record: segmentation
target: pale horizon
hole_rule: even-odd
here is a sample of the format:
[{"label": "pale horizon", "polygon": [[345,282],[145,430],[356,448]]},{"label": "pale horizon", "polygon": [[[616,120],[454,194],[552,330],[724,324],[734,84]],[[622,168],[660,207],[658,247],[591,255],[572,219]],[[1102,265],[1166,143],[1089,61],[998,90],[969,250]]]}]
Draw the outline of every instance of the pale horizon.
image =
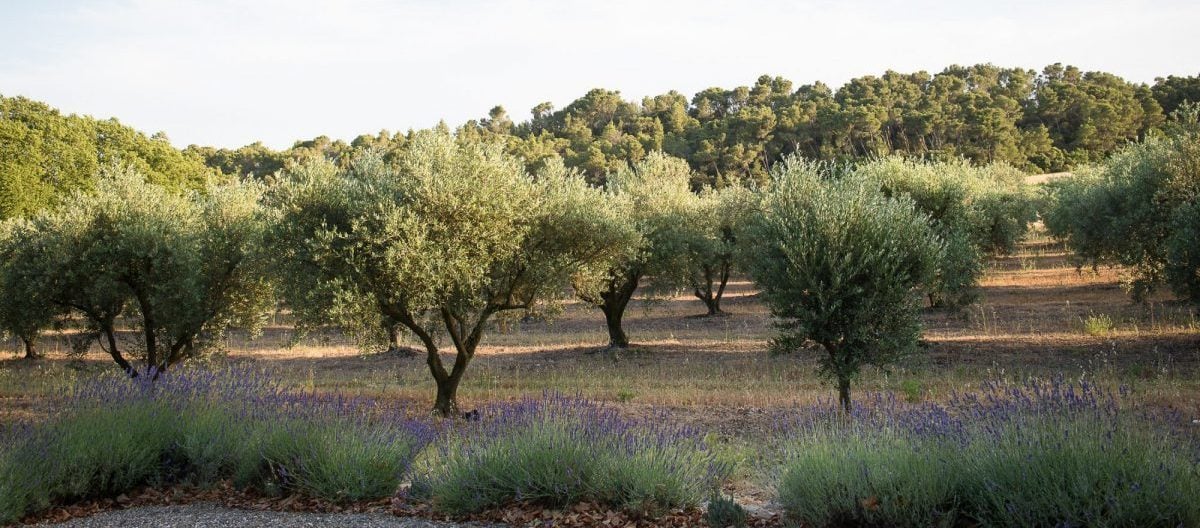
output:
[{"label": "pale horizon", "polygon": [[117,119],[146,133],[165,132],[177,148],[193,144],[233,148],[259,141],[277,150],[320,135],[348,141],[361,134],[431,127],[442,119],[452,126],[485,116],[492,106],[503,105],[514,121],[526,120],[533,105],[549,100],[559,109],[594,88],[617,90],[628,101],[676,90],[689,97],[706,87],[750,85],[761,74],[784,77],[799,85],[820,81],[836,88],[852,78],[886,72],[940,71],[949,65],[985,63],[1038,70],[1056,62],[1113,73],[1133,82],[1152,83],[1156,77],[1200,73],[1200,48],[1195,46],[1191,27],[1200,17],[1200,4],[1170,1],[1041,3],[1022,1],[977,6],[946,2],[752,2],[729,7],[723,2],[538,2],[513,0],[494,2],[272,2],[194,1],[0,2],[0,95],[30,97],[70,113]]}]

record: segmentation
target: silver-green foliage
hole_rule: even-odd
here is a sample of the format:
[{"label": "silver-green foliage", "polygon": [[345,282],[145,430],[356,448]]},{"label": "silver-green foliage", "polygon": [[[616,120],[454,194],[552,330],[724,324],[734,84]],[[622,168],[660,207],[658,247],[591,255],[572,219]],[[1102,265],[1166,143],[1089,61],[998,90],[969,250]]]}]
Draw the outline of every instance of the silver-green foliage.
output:
[{"label": "silver-green foliage", "polygon": [[600,308],[606,316],[611,346],[624,347],[629,343],[621,324],[624,312],[634,293],[645,277],[654,277],[649,287],[652,293],[672,292],[689,283],[689,244],[692,240],[692,231],[686,221],[697,198],[688,185],[692,174],[686,161],[658,152],[653,152],[640,162],[623,166],[608,176],[605,192],[606,208],[622,230],[632,230],[623,242],[625,250],[615,255],[605,272],[575,282],[577,294],[583,300]]},{"label": "silver-green foliage", "polygon": [[[431,373],[438,386],[436,409],[448,414],[457,406],[456,388],[493,316],[511,310],[538,311],[559,298],[572,280],[606,268],[605,262],[630,247],[631,231],[605,203],[600,191],[589,188],[580,176],[552,163],[536,178],[527,175],[521,162],[505,154],[500,145],[462,140],[440,131],[424,131],[413,135],[395,164],[386,163],[377,153],[367,152],[342,171],[322,159],[299,166],[271,195],[277,214],[268,242],[283,295],[305,329],[328,324],[338,325],[364,344],[378,343],[398,324],[413,334],[425,348]],[[444,365],[438,353],[441,344],[449,341],[457,355],[451,368]]]},{"label": "silver-green foliage", "polygon": [[0,224],[0,335],[7,334],[22,340],[26,349],[26,356],[30,358],[38,357],[37,342],[41,332],[63,321],[68,312],[66,308],[52,303],[46,294],[51,284],[46,283],[45,262],[24,258],[29,247],[41,243],[38,234],[29,221],[22,219],[11,219]]},{"label": "silver-green foliage", "polygon": [[915,346],[920,333],[917,290],[931,279],[944,249],[926,215],[917,211],[909,198],[884,196],[876,181],[852,174],[839,178],[828,178],[814,165],[791,158],[777,166],[772,185],[763,198],[761,211],[750,228],[746,268],[763,292],[765,301],[777,319],[780,333],[771,346],[780,353],[801,350],[809,340],[825,349],[819,366],[822,373],[837,381],[842,405],[849,407],[849,384],[864,365],[885,366]]},{"label": "silver-green foliage", "polygon": [[[92,191],[72,193],[58,208],[9,225],[6,243],[0,244],[6,258],[1,284],[7,292],[26,294],[6,302],[2,314],[21,313],[28,329],[52,316],[74,313],[82,317],[91,329],[110,338],[101,344],[129,371],[113,336],[116,317],[135,314],[148,367],[162,369],[201,350],[230,326],[257,329],[269,302],[269,291],[256,264],[264,219],[259,206],[260,188],[255,184],[230,184],[211,186],[201,191],[176,192],[146,181],[141,174],[122,166],[108,166],[101,172]],[[8,325],[15,332],[23,330],[19,325]]]},{"label": "silver-green foliage", "polygon": [[933,225],[947,246],[928,294],[933,305],[957,308],[970,304],[977,296],[978,281],[983,272],[983,259],[986,253],[1010,252],[1027,230],[1028,225],[1035,217],[1033,195],[1023,182],[1023,173],[1007,165],[998,164],[976,167],[962,161],[953,163],[916,161],[892,156],[857,165],[853,170],[863,177],[878,181],[888,195],[905,195],[912,199],[920,210],[928,215]]},{"label": "silver-green foliage", "polygon": [[693,430],[673,424],[665,415],[646,420],[630,419],[592,403],[555,396],[538,400],[526,400],[485,411],[482,424],[465,424],[447,434],[437,456],[415,467],[412,492],[421,498],[429,498],[437,510],[455,514],[468,514],[516,502],[529,502],[562,508],[585,500],[650,516],[677,508],[697,505],[728,476],[729,468],[716,457]]},{"label": "silver-green foliage", "polygon": [[286,392],[264,373],[246,370],[208,371],[179,368],[155,380],[145,377],[134,380],[115,374],[93,378],[74,388],[59,411],[37,423],[0,430],[0,523],[9,523],[57,504],[96,498],[112,498],[144,486],[164,487],[181,484],[209,487],[229,480],[236,486],[274,494],[299,494],[339,502],[382,499],[393,495],[415,457],[433,436],[427,424],[407,420],[401,411],[374,403],[338,396]]},{"label": "silver-green foliage", "polygon": [[1161,430],[1162,424],[1121,417],[1113,421],[1088,411],[1073,413],[1053,411],[1027,416],[1014,416],[999,425],[992,416],[979,416],[955,435],[945,435],[936,413],[927,414],[923,433],[899,427],[846,423],[840,420],[802,435],[787,448],[779,485],[780,500],[790,520],[807,526],[834,526],[853,525],[915,527],[971,525],[1005,527],[1052,526],[1191,526],[1200,521],[1200,509],[1191,498],[1200,491],[1200,477],[1185,445]]},{"label": "silver-green foliage", "polygon": [[1197,205],[1200,194],[1200,108],[1186,105],[1176,116],[1166,135],[1127,146],[1116,153],[1103,164],[1051,184],[1046,224],[1051,233],[1064,240],[1074,252],[1078,265],[1116,264],[1127,267],[1126,285],[1135,300],[1142,300],[1157,287],[1167,284],[1179,297],[1200,300],[1200,259],[1195,248],[1200,246],[1200,234]]}]

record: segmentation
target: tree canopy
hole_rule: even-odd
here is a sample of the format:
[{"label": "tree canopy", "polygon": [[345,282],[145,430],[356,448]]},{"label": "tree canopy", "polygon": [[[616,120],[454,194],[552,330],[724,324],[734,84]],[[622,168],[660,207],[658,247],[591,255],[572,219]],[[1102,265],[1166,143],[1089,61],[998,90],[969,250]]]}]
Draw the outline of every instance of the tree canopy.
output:
[{"label": "tree canopy", "polygon": [[65,115],[43,103],[20,97],[0,97],[0,219],[29,215],[46,207],[58,204],[75,190],[92,188],[99,168],[108,164],[123,164],[131,167],[150,182],[177,190],[202,188],[215,173],[201,158],[175,149],[162,133],[149,137],[113,119],[99,120],[84,116]]},{"label": "tree canopy", "polygon": [[814,164],[791,158],[776,168],[770,189],[763,198],[761,214],[755,216],[748,231],[746,270],[759,286],[780,332],[771,345],[776,352],[791,352],[803,349],[811,340],[824,350],[819,371],[837,381],[841,406],[850,411],[850,384],[864,365],[886,366],[915,347],[920,334],[917,289],[932,279],[944,246],[927,218],[907,196],[887,197],[877,182],[854,173],[833,177]]},{"label": "tree canopy", "polygon": [[1182,298],[1200,301],[1200,260],[1197,256],[1198,237],[1197,200],[1200,195],[1200,107],[1189,103],[1177,110],[1166,134],[1124,147],[1104,163],[1050,184],[1050,205],[1043,218],[1052,234],[1065,240],[1074,253],[1079,265],[1117,264],[1126,267],[1125,284],[1135,300],[1143,301],[1155,288],[1167,284]]},{"label": "tree canopy", "polygon": [[[383,341],[389,328],[400,325],[422,344],[436,388],[435,411],[449,415],[457,409],[457,387],[494,315],[511,310],[535,311],[562,295],[572,280],[589,273],[592,268],[607,269],[606,262],[629,247],[631,234],[604,204],[603,195],[561,165],[550,164],[535,178],[527,175],[521,161],[504,153],[498,144],[464,140],[436,130],[413,134],[393,166],[377,151],[368,151],[340,171],[328,160],[314,159],[291,172],[272,198],[281,211],[269,240],[283,294],[304,326],[338,325],[365,343]],[[455,356],[449,369],[440,356],[442,342],[451,342]]]},{"label": "tree canopy", "polygon": [[1197,99],[1196,77],[1168,77],[1149,87],[1103,72],[1088,72],[1056,63],[1040,71],[981,64],[972,66],[951,66],[936,74],[887,72],[853,79],[836,90],[822,83],[798,86],[781,77],[761,76],[751,86],[706,88],[690,98],[675,91],[634,101],[625,100],[617,90],[594,89],[557,111],[549,102],[536,105],[527,121],[514,123],[502,107],[495,107],[487,118],[469,122],[460,129],[470,134],[503,137],[509,151],[535,166],[556,154],[598,184],[626,162],[636,162],[658,149],[686,160],[694,171],[693,188],[709,185],[720,187],[737,180],[765,183],[769,169],[785,155],[796,154],[810,160],[853,161],[894,154],[938,161],[968,160],[976,164],[1003,162],[1023,170],[1053,172],[1100,160],[1129,141],[1139,140],[1163,123],[1164,109],[1177,107],[1180,101]]},{"label": "tree canopy", "polygon": [[110,165],[103,168],[91,191],[75,190],[58,209],[39,212],[28,220],[14,218],[5,224],[7,232],[0,250],[5,258],[1,286],[5,289],[0,314],[22,314],[21,319],[4,318],[9,330],[28,340],[26,333],[43,328],[54,318],[66,314],[79,315],[120,367],[135,375],[116,337],[116,318],[133,315],[139,331],[138,347],[147,367],[158,373],[213,343],[223,330],[232,326],[254,330],[261,324],[270,300],[262,269],[256,268],[264,219],[259,207],[260,187],[250,183],[206,187],[203,191],[175,192],[149,181],[133,167]]},{"label": "tree canopy", "polygon": [[575,288],[580,299],[597,307],[604,313],[612,349],[626,348],[630,343],[622,325],[625,310],[645,277],[652,277],[651,292],[671,291],[689,284],[692,261],[688,246],[694,241],[694,226],[687,222],[698,198],[688,187],[692,174],[684,160],[658,152],[652,152],[640,162],[625,164],[606,177],[606,209],[632,233],[625,248],[602,274],[590,276],[588,283],[576,281]]}]

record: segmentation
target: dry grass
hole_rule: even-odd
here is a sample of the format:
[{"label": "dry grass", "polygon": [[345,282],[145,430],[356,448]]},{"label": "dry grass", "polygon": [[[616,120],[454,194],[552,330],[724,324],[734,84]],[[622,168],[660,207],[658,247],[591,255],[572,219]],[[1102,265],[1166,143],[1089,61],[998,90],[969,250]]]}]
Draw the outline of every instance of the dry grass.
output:
[{"label": "dry grass", "polygon": [[[1200,417],[1200,386],[1195,375],[1200,362],[1200,324],[1195,307],[1161,297],[1145,305],[1133,305],[1119,286],[1119,270],[1079,271],[1069,262],[1061,245],[1034,237],[1013,255],[993,259],[983,282],[981,301],[962,314],[924,313],[926,352],[888,372],[868,371],[859,382],[856,391],[896,391],[915,398],[940,398],[989,378],[1064,375],[1132,385],[1145,402],[1173,407]],[[773,331],[769,315],[750,284],[741,280],[731,285],[724,306],[729,316],[704,319],[702,303],[687,295],[631,307],[626,328],[636,346],[618,357],[596,352],[608,341],[599,311],[573,303],[553,322],[513,323],[506,331],[492,330],[468,371],[459,395],[466,407],[553,390],[616,402],[634,413],[647,406],[670,407],[682,418],[724,431],[736,431],[753,423],[764,426],[771,411],[830,397],[832,390],[814,375],[815,352],[775,358],[765,351]],[[431,402],[433,386],[422,358],[364,353],[340,336],[328,335],[287,348],[291,329],[282,324],[269,327],[263,337],[252,341],[235,335],[225,355],[212,361],[248,362],[278,370],[294,385],[312,390],[343,391],[389,398]],[[35,363],[14,359],[0,361],[0,413],[10,418],[35,414],[44,396],[92,372],[112,368],[110,361],[95,350],[82,360],[67,359],[65,340],[46,343],[51,358]],[[1101,314],[1112,320],[1112,330],[1101,335],[1089,334],[1085,320]],[[15,342],[7,346],[15,359]]]},{"label": "dry grass", "polygon": [[1058,172],[1056,173],[1050,173],[1027,176],[1024,181],[1026,185],[1037,185],[1045,183],[1053,179],[1070,176],[1073,174],[1069,172]]}]

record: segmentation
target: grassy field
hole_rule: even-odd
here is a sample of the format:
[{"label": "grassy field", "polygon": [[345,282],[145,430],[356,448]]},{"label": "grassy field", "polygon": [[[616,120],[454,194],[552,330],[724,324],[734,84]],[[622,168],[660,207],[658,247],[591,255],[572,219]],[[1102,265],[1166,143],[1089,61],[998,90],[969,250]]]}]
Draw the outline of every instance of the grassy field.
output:
[{"label": "grassy field", "polygon": [[[925,312],[925,351],[888,372],[868,371],[855,387],[856,392],[890,391],[907,400],[942,399],[989,379],[1064,376],[1131,386],[1139,403],[1174,408],[1189,416],[1200,417],[1200,318],[1195,307],[1162,296],[1145,305],[1132,304],[1121,288],[1119,269],[1075,270],[1060,244],[1034,236],[1013,255],[992,259],[983,282],[980,301],[961,314]],[[834,391],[813,373],[815,352],[773,357],[766,348],[773,331],[770,316],[747,281],[732,283],[723,304],[728,316],[703,318],[703,304],[688,295],[632,305],[625,321],[635,347],[617,356],[598,352],[607,340],[600,311],[578,304],[568,304],[561,315],[550,322],[512,322],[489,333],[459,391],[463,408],[553,390],[611,402],[630,413],[666,406],[681,419],[738,437],[769,425],[771,411],[832,396]],[[249,362],[278,371],[295,387],[431,403],[434,388],[422,358],[365,352],[337,335],[313,337],[289,348],[290,327],[274,324],[257,340],[233,335],[224,353],[205,359],[214,362]],[[69,342],[61,335],[43,344],[49,358],[34,362],[18,359],[16,342],[7,343],[0,366],[0,411],[7,420],[39,414],[46,396],[81,377],[116,366],[95,347],[83,358],[68,356]]]}]

